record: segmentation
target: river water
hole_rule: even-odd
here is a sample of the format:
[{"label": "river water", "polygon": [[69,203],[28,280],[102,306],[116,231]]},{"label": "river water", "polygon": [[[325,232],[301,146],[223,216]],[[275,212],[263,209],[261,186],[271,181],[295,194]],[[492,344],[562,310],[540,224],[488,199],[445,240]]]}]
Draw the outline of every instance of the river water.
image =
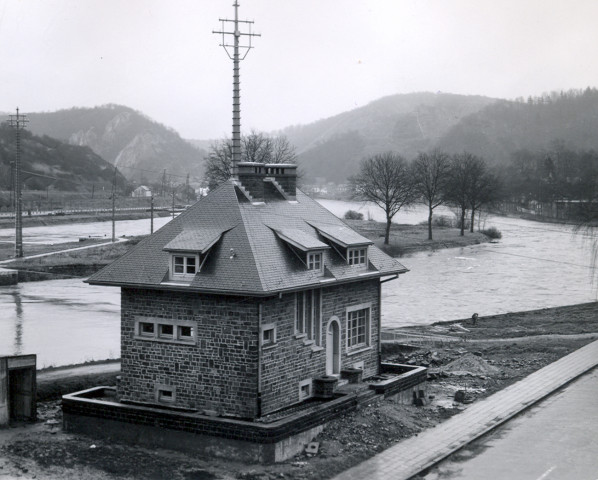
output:
[{"label": "river water", "polygon": [[[468,318],[476,311],[480,316],[595,301],[596,289],[592,281],[591,256],[588,238],[574,233],[569,226],[537,223],[514,218],[490,217],[485,221],[486,226],[496,226],[504,236],[499,242],[408,255],[399,260],[411,271],[383,285],[383,326],[394,327]],[[25,283],[0,289],[0,355],[37,353],[39,367],[77,363],[87,360],[120,357],[119,327],[120,293],[119,288],[90,286],[77,279]],[[98,222],[89,224],[62,225],[24,229],[24,241],[58,243],[89,235],[111,235],[111,222]],[[322,204],[340,217],[349,209],[362,211],[365,217],[383,220],[383,212],[372,205],[350,202],[322,200]],[[148,219],[117,222],[117,236],[149,233]],[[399,223],[417,223],[426,220],[426,208],[420,207],[401,213],[395,220]],[[0,229],[0,239],[11,239],[12,231]],[[165,224],[169,218],[155,219],[155,229]]]}]

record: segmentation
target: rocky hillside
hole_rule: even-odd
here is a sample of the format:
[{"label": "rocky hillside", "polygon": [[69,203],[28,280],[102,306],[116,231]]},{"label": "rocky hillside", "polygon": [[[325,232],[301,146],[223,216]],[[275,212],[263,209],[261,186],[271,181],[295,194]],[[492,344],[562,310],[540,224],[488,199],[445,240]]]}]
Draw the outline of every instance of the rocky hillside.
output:
[{"label": "rocky hillside", "polygon": [[420,152],[433,147],[447,132],[465,118],[489,105],[497,100],[486,97],[427,93],[414,93],[403,95],[395,95],[382,98],[367,105],[308,125],[289,127],[280,132],[287,136],[298,152],[298,160],[305,173],[306,180],[315,177],[324,177],[328,180],[339,182],[345,181],[346,177],[356,172],[359,160],[365,156],[390,150],[399,152],[408,159]]},{"label": "rocky hillside", "polygon": [[63,140],[73,145],[86,146],[112,164],[117,166],[128,179],[143,183],[156,181],[165,168],[168,174],[183,175],[189,174],[194,178],[201,178],[204,152],[194,147],[180,137],[178,133],[130,108],[117,105],[108,105],[94,108],[75,108],[47,113],[29,113],[29,129],[36,134],[43,134]]},{"label": "rocky hillside", "polygon": [[[110,190],[113,179],[114,171],[112,166],[88,147],[71,145],[47,136],[37,136],[24,129],[21,133],[21,162],[23,172],[31,172],[42,176],[37,176],[30,173],[24,173],[24,188],[42,190],[49,186],[57,190],[86,192],[95,187],[98,191],[102,186]],[[15,131],[4,122],[0,126],[0,189],[8,191],[11,187],[11,164],[15,159],[16,152]],[[120,186],[126,181],[120,174],[116,179]]]}]

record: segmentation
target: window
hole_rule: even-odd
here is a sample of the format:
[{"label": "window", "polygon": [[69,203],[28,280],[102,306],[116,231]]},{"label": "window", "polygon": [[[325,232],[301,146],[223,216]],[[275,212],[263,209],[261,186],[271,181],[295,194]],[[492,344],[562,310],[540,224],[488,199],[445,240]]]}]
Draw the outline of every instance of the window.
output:
[{"label": "window", "polygon": [[159,390],[159,396],[158,400],[162,402],[173,402],[173,398],[174,396],[172,391],[168,390]]},{"label": "window", "polygon": [[189,326],[178,326],[177,329],[177,338],[180,340],[192,340],[193,338],[193,327]]},{"label": "window", "polygon": [[261,343],[263,347],[271,346],[276,343],[276,326],[273,322],[269,324],[263,324],[261,327],[262,336]]},{"label": "window", "polygon": [[367,257],[367,248],[356,248],[348,249],[347,260],[349,265],[365,265]]},{"label": "window", "polygon": [[155,393],[155,398],[156,402],[163,403],[167,403],[171,404],[175,402],[176,398],[176,392],[174,386],[161,384],[157,384],[154,391]]},{"label": "window", "polygon": [[139,335],[142,336],[146,336],[153,337],[155,331],[154,327],[154,323],[143,322],[139,322]]},{"label": "window", "polygon": [[173,279],[179,278],[180,279],[190,279],[197,273],[199,264],[199,256],[188,256],[172,255],[172,264],[171,275]]},{"label": "window", "polygon": [[315,253],[308,253],[308,258],[307,256],[308,261],[307,263],[309,271],[310,270],[322,271],[322,254],[321,252],[317,252]]},{"label": "window", "polygon": [[308,379],[301,381],[299,384],[299,400],[302,401],[312,397],[312,379]]},{"label": "window", "polygon": [[314,340],[317,346],[321,344],[321,289],[315,289],[296,293],[296,319],[295,328],[296,334],[305,334],[309,340]]},{"label": "window", "polygon": [[347,348],[351,349],[369,346],[370,342],[370,307],[357,306],[347,310]]},{"label": "window", "polygon": [[141,340],[147,340],[159,342],[163,342],[183,344],[196,344],[196,323],[192,321],[182,320],[171,320],[147,317],[138,317],[135,319],[134,338]]},{"label": "window", "polygon": [[158,325],[159,331],[159,337],[162,338],[173,338],[173,332],[174,328],[173,325],[169,324],[160,324]]}]

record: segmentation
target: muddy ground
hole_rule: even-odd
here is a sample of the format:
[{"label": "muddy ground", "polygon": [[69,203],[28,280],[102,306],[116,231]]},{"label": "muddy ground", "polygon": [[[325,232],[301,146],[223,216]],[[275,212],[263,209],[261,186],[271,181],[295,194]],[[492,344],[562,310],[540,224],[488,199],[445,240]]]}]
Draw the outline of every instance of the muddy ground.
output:
[{"label": "muddy ground", "polygon": [[84,478],[92,480],[109,479],[155,479],[186,480],[237,479],[323,479],[328,478],[398,442],[403,441],[467,408],[472,403],[505,387],[597,338],[598,334],[598,303],[480,318],[475,326],[471,321],[453,322],[400,330],[411,334],[434,335],[436,340],[416,339],[417,347],[410,348],[394,343],[384,344],[385,360],[430,366],[430,373],[426,388],[425,406],[403,405],[390,400],[376,399],[329,423],[315,441],[319,442],[319,453],[314,456],[302,454],[283,463],[269,466],[240,464],[226,459],[202,458],[162,449],[151,449],[103,441],[62,432],[60,402],[55,400],[39,403],[39,421],[32,425],[21,425],[0,431],[0,478],[26,478],[47,479]]}]

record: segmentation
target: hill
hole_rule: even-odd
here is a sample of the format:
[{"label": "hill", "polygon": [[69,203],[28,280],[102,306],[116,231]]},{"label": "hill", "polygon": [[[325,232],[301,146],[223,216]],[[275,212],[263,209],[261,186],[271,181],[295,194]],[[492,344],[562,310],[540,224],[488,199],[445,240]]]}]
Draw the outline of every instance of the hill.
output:
[{"label": "hill", "polygon": [[554,93],[536,98],[530,98],[526,101],[498,101],[464,118],[460,122],[449,129],[437,142],[438,147],[451,153],[461,152],[465,150],[485,158],[493,164],[507,164],[514,152],[525,150],[533,152],[544,151],[557,143],[574,151],[585,150],[598,150],[598,90],[593,88]]},{"label": "hill", "polygon": [[117,166],[128,179],[143,183],[152,182],[161,177],[164,168],[170,174],[183,176],[188,174],[195,179],[201,179],[204,151],[194,147],[180,137],[178,133],[128,107],[117,105],[106,105],[93,108],[73,108],[54,112],[29,114],[29,128],[33,133],[46,135],[63,140],[73,145],[86,146],[112,164]]},{"label": "hill", "polygon": [[407,158],[411,158],[421,151],[431,149],[453,127],[470,115],[497,101],[489,97],[457,95],[440,93],[411,93],[384,97],[365,106],[325,119],[307,125],[287,127],[281,131],[297,149],[298,161],[301,165],[307,181],[316,177],[325,177],[328,181],[344,182],[347,176],[355,173],[360,159],[365,156],[390,150],[397,151]]},{"label": "hill", "polygon": [[[110,190],[113,179],[114,170],[111,165],[87,147],[70,145],[47,136],[37,136],[24,129],[21,133],[21,160],[22,170],[53,178],[46,178],[24,173],[24,188],[29,189],[44,189],[51,185],[54,189],[72,191],[91,191],[93,184],[98,191],[102,186]],[[15,159],[16,153],[15,130],[3,122],[0,126],[0,188],[4,190],[11,189],[11,164]],[[126,180],[120,175],[117,179],[120,185]]]}]

